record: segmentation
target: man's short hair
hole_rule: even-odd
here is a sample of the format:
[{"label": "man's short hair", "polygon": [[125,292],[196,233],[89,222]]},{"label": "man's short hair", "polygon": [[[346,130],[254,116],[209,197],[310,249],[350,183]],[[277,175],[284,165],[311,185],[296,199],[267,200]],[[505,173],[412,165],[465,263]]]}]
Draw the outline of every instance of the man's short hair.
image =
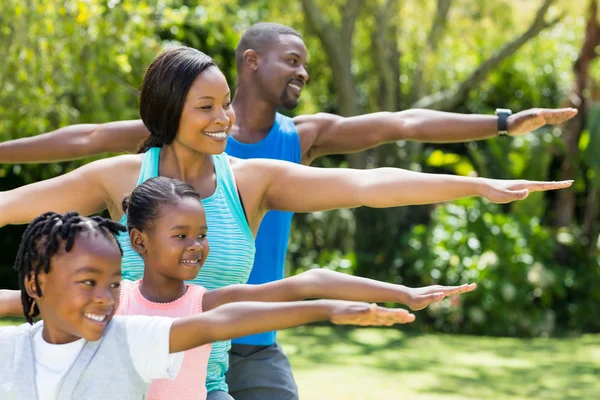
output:
[{"label": "man's short hair", "polygon": [[262,22],[251,26],[251,27],[244,32],[236,48],[236,66],[239,69],[243,63],[244,52],[249,49],[252,49],[259,53],[264,49],[279,40],[279,36],[284,35],[293,35],[302,39],[301,35],[293,28],[281,24],[266,22]]}]

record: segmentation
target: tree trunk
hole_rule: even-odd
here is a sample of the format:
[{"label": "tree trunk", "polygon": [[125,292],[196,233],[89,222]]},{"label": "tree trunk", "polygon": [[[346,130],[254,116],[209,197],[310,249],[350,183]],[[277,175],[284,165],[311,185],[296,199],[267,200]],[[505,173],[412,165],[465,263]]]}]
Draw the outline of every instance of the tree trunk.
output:
[{"label": "tree trunk", "polygon": [[[580,158],[579,149],[579,142],[581,134],[584,128],[587,114],[587,96],[586,91],[590,79],[589,74],[589,68],[591,61],[597,57],[596,47],[599,43],[600,35],[597,17],[597,0],[590,0],[586,26],[586,33],[583,45],[579,55],[573,66],[573,70],[575,77],[575,82],[572,93],[569,97],[572,107],[578,108],[578,115],[566,123],[563,132],[566,150],[566,154],[561,166],[560,180],[572,179],[576,178],[577,164]],[[562,190],[557,193],[557,200],[555,208],[557,226],[570,226],[573,220],[576,203],[575,189],[571,188],[566,190]]]}]

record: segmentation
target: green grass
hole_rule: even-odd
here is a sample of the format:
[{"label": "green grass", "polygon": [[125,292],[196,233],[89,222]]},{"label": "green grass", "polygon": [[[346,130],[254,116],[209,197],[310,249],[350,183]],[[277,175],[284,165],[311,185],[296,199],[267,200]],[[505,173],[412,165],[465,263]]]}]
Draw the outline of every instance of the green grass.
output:
[{"label": "green grass", "polygon": [[[572,339],[521,339],[432,334],[412,336],[391,328],[338,329],[325,326],[298,327],[278,333],[278,338],[289,357],[299,386],[302,400],[405,399],[415,400],[498,399],[504,400],[527,399],[600,399],[600,335],[587,335]],[[22,322],[22,319],[4,319],[0,320],[0,326]]]},{"label": "green grass", "polygon": [[434,334],[408,336],[394,329],[335,329],[328,327],[300,327],[279,333],[278,337],[290,359],[300,390],[302,400],[331,399],[414,399],[418,400],[431,399],[441,400],[460,399],[600,399],[600,335],[587,335],[573,339],[516,339]]}]

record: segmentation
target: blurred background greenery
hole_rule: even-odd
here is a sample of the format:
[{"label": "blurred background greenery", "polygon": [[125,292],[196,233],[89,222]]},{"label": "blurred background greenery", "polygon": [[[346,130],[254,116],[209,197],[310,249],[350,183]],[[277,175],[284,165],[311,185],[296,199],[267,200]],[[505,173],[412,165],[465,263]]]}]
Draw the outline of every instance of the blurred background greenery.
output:
[{"label": "blurred background greenery", "polygon": [[[146,66],[165,47],[182,44],[198,48],[212,56],[235,87],[234,49],[243,30],[259,21],[272,21],[290,25],[301,32],[309,50],[310,80],[298,108],[289,115],[323,111],[347,115],[419,107],[458,112],[491,114],[497,106],[520,110],[533,107],[577,107],[581,113],[565,126],[544,129],[519,138],[446,145],[399,142],[356,155],[327,157],[318,161],[318,166],[371,168],[377,166],[394,166],[423,171],[499,178],[576,179],[573,190],[533,195],[523,202],[499,207],[475,198],[449,204],[379,210],[365,208],[295,216],[287,268],[290,274],[321,267],[413,286],[478,282],[479,290],[462,298],[448,299],[421,312],[413,329],[504,336],[574,335],[600,331],[600,249],[598,192],[600,188],[600,92],[597,82],[600,72],[596,57],[600,39],[596,1],[530,0],[436,0],[414,1],[386,0],[299,0],[283,2],[260,0],[223,0],[215,2],[172,0],[141,1],[137,0],[3,0],[0,6],[0,141],[29,136],[77,123],[92,123],[138,118],[138,89]],[[5,190],[67,172],[85,161],[43,165],[0,165],[0,189]],[[0,287],[17,286],[11,266],[24,227],[2,227]]]}]

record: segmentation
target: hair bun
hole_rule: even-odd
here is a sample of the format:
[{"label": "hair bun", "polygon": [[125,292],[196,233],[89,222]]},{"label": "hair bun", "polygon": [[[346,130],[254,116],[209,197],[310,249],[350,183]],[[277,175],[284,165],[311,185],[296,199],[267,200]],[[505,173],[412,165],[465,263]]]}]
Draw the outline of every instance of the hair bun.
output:
[{"label": "hair bun", "polygon": [[130,201],[131,195],[126,195],[123,199],[121,204],[124,213],[127,213],[127,211],[129,207],[129,203]]}]

